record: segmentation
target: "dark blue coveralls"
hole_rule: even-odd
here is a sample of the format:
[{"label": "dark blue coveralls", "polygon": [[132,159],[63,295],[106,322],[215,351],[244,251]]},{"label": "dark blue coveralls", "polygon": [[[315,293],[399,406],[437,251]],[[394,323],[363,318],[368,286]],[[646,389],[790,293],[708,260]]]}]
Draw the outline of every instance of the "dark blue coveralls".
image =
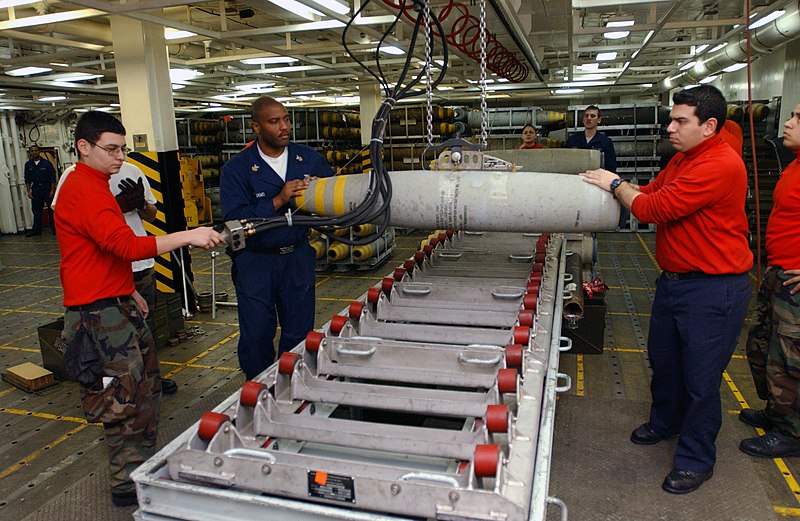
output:
[{"label": "dark blue coveralls", "polygon": [[[33,227],[29,233],[31,235],[38,235],[42,233],[42,214],[45,204],[50,202],[50,193],[52,186],[55,181],[55,170],[52,164],[45,157],[40,157],[38,165],[31,160],[26,162],[24,168],[24,180],[26,184],[31,184],[31,201],[34,220]],[[48,208],[51,230],[55,232],[52,209]]]},{"label": "dark blue coveralls", "polygon": [[[297,345],[314,326],[315,310],[315,252],[307,241],[308,227],[293,226],[279,228],[259,233],[246,239],[246,248],[233,253],[232,276],[237,295],[240,336],[238,351],[240,366],[249,380],[274,363],[275,356],[273,343],[279,321],[281,328],[278,354],[287,352]],[[224,220],[252,218],[268,218],[286,214],[288,206],[275,211],[272,199],[279,194],[285,183],[261,157],[255,143],[234,157],[224,165],[220,180],[220,196]],[[308,146],[289,142],[286,180],[302,179],[306,176],[325,177],[333,175],[333,171],[320,154]]]}]

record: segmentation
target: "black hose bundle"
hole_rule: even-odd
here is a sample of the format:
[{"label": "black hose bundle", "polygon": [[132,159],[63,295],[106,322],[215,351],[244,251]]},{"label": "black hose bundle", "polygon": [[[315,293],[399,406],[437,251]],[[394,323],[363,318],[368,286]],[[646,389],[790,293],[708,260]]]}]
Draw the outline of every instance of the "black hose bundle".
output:
[{"label": "black hose bundle", "polygon": [[[425,93],[424,89],[417,88],[425,74],[425,70],[420,71],[406,86],[405,82],[414,56],[413,51],[421,28],[424,24],[426,0],[413,0],[413,8],[417,14],[405,62],[399,77],[392,88],[381,67],[380,48],[396,25],[410,0],[404,0],[393,22],[383,34],[374,53],[377,73],[373,71],[350,51],[346,42],[347,33],[355,19],[372,0],[366,0],[346,25],[342,34],[342,45],[347,53],[379,82],[386,97],[381,104],[373,120],[369,150],[373,167],[366,196],[353,210],[341,216],[329,217],[289,213],[285,216],[249,220],[256,233],[284,226],[306,226],[314,228],[335,240],[353,246],[367,245],[381,237],[389,226],[392,191],[391,181],[383,161],[383,142],[392,109],[399,100]],[[380,222],[375,234],[352,239],[333,234],[333,229]],[[432,27],[428,29],[430,54],[425,56],[428,68],[433,64],[434,40],[437,36],[445,34],[439,21],[431,9],[430,18]],[[447,40],[439,36],[442,48],[443,64],[431,88],[435,88],[443,79],[447,70],[448,54]]]}]

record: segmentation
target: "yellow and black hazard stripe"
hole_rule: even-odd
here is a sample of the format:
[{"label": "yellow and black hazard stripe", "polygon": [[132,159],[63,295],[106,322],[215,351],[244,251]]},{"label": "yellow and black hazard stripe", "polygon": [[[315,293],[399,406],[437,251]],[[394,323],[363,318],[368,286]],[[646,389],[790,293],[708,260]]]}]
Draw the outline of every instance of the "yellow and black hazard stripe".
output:
[{"label": "yellow and black hazard stripe", "polygon": [[372,163],[370,158],[370,154],[369,147],[368,147],[360,152],[361,158],[361,169],[363,173],[369,173],[372,169]]},{"label": "yellow and black hazard stripe", "polygon": [[[157,212],[155,220],[151,223],[145,222],[145,228],[149,234],[159,236],[187,229],[180,177],[180,164],[177,150],[169,152],[133,152],[128,155],[128,161],[142,170],[147,177],[156,200]],[[155,258],[156,290],[167,293],[182,292],[183,282],[179,259],[182,255],[185,273],[189,280],[193,280],[190,255],[187,247],[182,252],[166,253]]]}]

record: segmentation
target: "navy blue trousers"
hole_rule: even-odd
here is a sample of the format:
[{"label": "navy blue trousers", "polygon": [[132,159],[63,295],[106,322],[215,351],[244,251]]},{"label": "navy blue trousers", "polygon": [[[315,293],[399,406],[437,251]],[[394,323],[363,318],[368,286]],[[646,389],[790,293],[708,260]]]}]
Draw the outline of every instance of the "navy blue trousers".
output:
[{"label": "navy blue trousers", "polygon": [[[43,212],[45,205],[49,203],[50,199],[49,195],[50,189],[50,185],[43,187],[32,186],[31,195],[32,193],[31,202],[33,217],[33,225],[30,233],[38,234],[42,233],[43,223]],[[49,224],[52,231],[55,232],[55,229],[53,215],[53,211],[48,205]]]},{"label": "navy blue trousers", "polygon": [[662,274],[658,279],[652,310],[648,342],[648,351],[653,373],[651,384],[652,403],[649,422],[653,430],[662,435],[680,434],[673,458],[675,468],[697,472],[706,472],[713,469],[716,459],[715,441],[722,424],[720,389],[722,374],[730,361],[743,325],[751,294],[751,283],[747,274],[719,276],[686,280],[669,280]]},{"label": "navy blue trousers", "polygon": [[233,262],[232,277],[236,290],[240,335],[238,354],[240,365],[249,381],[275,362],[274,338],[280,322],[281,333],[278,349],[279,354],[289,351],[305,338],[306,334],[313,329],[315,314],[315,252],[307,242],[289,254],[281,255],[244,251],[236,256]]}]

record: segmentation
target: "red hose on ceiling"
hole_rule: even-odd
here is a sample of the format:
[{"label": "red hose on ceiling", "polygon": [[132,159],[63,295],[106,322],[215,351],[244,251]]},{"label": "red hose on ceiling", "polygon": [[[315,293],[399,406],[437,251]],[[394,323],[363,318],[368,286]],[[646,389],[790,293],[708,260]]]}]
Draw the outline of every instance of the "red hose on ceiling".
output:
[{"label": "red hose on ceiling", "polygon": [[[476,62],[480,62],[480,20],[471,14],[468,6],[454,0],[449,0],[439,11],[437,17],[446,31],[445,38],[448,43]],[[486,68],[500,77],[515,83],[519,83],[527,79],[529,72],[528,67],[523,63],[497,39],[495,34],[486,30]],[[402,1],[383,0],[384,4],[393,9],[400,9],[405,17],[414,23],[417,17],[412,5]],[[432,29],[435,35],[439,36],[437,28],[432,24]],[[448,19],[452,19],[448,30]]]}]

